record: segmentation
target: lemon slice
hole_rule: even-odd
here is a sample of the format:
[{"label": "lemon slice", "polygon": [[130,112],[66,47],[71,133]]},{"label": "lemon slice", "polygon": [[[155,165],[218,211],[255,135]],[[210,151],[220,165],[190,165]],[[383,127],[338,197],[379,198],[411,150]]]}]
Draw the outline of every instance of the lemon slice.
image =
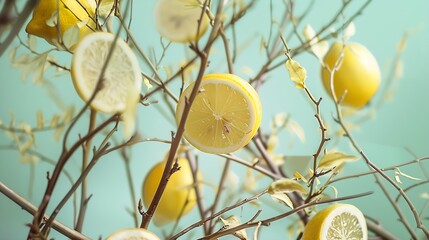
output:
[{"label": "lemon slice", "polygon": [[367,228],[365,218],[359,209],[352,205],[348,204],[335,204],[326,208],[319,212],[310,220],[305,228],[302,238],[302,240],[325,240],[344,239],[363,240],[367,240]]},{"label": "lemon slice", "polygon": [[109,236],[108,236],[106,240],[160,240],[156,235],[143,228],[131,228],[129,229],[124,229],[116,232]]},{"label": "lemon slice", "polygon": [[[154,14],[156,26],[161,35],[171,41],[178,42],[187,42],[199,39],[205,32],[209,24],[209,20],[206,14],[201,17],[203,11],[201,1],[197,0],[158,0],[158,1],[155,7]],[[201,18],[201,24],[198,30],[199,21]]]},{"label": "lemon slice", "polygon": [[[90,103],[91,107],[98,111],[106,113],[114,113],[123,112],[126,107],[127,97],[131,95],[132,91],[140,91],[142,83],[141,70],[137,58],[127,44],[122,39],[118,39],[112,55],[103,76],[103,81],[101,86],[92,102]],[[103,66],[106,61],[114,39],[114,34],[102,32],[96,32],[88,35],[80,41],[73,55],[71,70],[74,85],[80,97],[86,102],[88,102],[96,88]]]},{"label": "lemon slice", "polygon": [[[185,126],[184,138],[195,147],[203,152],[219,154],[233,152],[248,144],[258,129],[261,121],[262,110],[260,101],[257,93],[250,84],[237,76],[230,74],[207,74],[202,80],[199,91],[189,113]],[[190,96],[195,83],[192,83],[185,89],[180,98],[176,111],[176,117],[177,123],[179,123],[187,100]]]},{"label": "lemon slice", "polygon": [[[156,226],[161,226],[177,220],[191,211],[195,206],[197,199],[194,187],[194,179],[192,174],[192,170],[186,158],[179,158],[178,163],[180,167],[180,170],[171,175],[154,215],[154,222]],[[142,188],[142,197],[145,208],[148,208],[152,201],[157,189],[163,173],[165,165],[165,160],[155,165],[149,172],[145,178]],[[200,179],[202,178],[199,171],[196,176]]]}]

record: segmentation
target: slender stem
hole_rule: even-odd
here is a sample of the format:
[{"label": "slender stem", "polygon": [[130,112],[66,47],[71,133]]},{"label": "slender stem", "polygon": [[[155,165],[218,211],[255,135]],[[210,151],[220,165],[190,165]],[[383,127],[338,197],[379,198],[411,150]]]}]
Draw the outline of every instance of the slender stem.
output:
[{"label": "slender stem", "polygon": [[[75,226],[75,230],[81,232],[82,230],[84,220],[87,207],[87,203],[88,199],[87,196],[87,183],[86,178],[83,178],[81,188],[81,197],[80,208],[78,218]],[[88,163],[89,155],[91,148],[92,142],[92,138],[89,138],[84,144],[83,146],[82,171],[87,167]],[[95,109],[91,109],[90,114],[90,116],[88,132],[89,133],[94,130],[96,122],[96,117],[97,113]]]},{"label": "slender stem", "polygon": [[135,227],[138,227],[138,214],[139,212],[137,207],[139,205],[137,204],[138,200],[136,196],[133,180],[131,168],[130,163],[130,158],[126,155],[125,150],[124,148],[121,148],[121,155],[124,162],[127,178],[129,188],[133,212],[132,213],[133,218]]},{"label": "slender stem", "polygon": [[[33,215],[38,211],[37,208],[24,198],[19,195],[9,188],[2,182],[0,180],[0,192],[6,196],[11,200],[21,207],[24,210]],[[53,220],[52,226],[55,230],[59,232],[65,236],[72,239],[90,239],[90,238],[66,226],[55,220],[54,222]],[[44,218],[48,219],[49,217],[48,215],[44,215]]]},{"label": "slender stem", "polygon": [[[216,194],[215,199],[211,208],[211,212],[212,214],[216,212],[217,206],[221,197],[226,179],[229,171],[231,159],[227,159],[226,160],[222,173],[218,187]],[[208,232],[209,234],[213,232],[213,230],[215,223],[213,223],[213,219],[212,219],[209,224],[209,230]]]},{"label": "slender stem", "polygon": [[249,202],[256,200],[263,195],[267,193],[267,189],[263,191],[258,193],[251,197],[247,198],[244,199],[230,206],[225,208],[214,214],[191,225],[177,234],[171,237],[170,240],[174,240],[182,236],[193,229],[199,226],[201,226],[205,223],[214,219],[231,210],[241,206]]},{"label": "slender stem", "polygon": [[201,63],[197,79],[195,82],[193,89],[188,100],[185,105],[178,128],[176,133],[173,137],[169,153],[162,176],[158,187],[156,191],[153,199],[146,212],[142,214],[142,221],[140,227],[147,229],[164,191],[171,175],[171,170],[175,159],[176,153],[181,141],[182,136],[184,132],[185,123],[191,108],[193,102],[198,94],[201,81],[208,63],[208,56],[213,42],[215,42],[211,40],[217,38],[220,25],[221,17],[223,7],[223,3],[221,0],[218,5],[217,13],[215,19],[214,26],[210,35],[209,40],[206,46],[203,51],[200,51],[197,44],[194,49],[197,53],[201,59]]},{"label": "slender stem", "polygon": [[240,230],[252,227],[256,227],[260,225],[269,226],[271,222],[277,221],[284,218],[301,211],[308,207],[315,205],[327,204],[328,203],[346,200],[350,199],[363,197],[372,194],[372,192],[367,192],[360,194],[352,195],[344,197],[316,202],[306,203],[299,206],[290,211],[281,214],[273,217],[258,221],[253,221],[244,223],[231,228],[229,228],[223,231],[219,231],[208,236],[198,239],[199,240],[203,240],[216,239],[220,237],[232,234]]}]

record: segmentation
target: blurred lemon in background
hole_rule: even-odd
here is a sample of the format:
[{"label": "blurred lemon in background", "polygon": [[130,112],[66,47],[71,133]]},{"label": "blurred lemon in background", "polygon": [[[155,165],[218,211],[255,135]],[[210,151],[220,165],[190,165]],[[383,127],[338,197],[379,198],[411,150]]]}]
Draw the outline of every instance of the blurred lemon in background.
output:
[{"label": "blurred lemon in background", "polygon": [[195,0],[158,0],[154,12],[155,23],[158,30],[162,37],[174,42],[188,42],[198,40],[207,30],[209,23],[209,18],[203,11],[203,1]]},{"label": "blurred lemon in background", "polygon": [[86,0],[40,0],[33,12],[32,20],[28,24],[26,28],[27,33],[43,38],[51,44],[55,45],[55,46],[61,43],[65,32],[74,26],[79,27],[79,38],[81,38],[95,30],[95,23],[92,18],[95,16],[93,6]]},{"label": "blurred lemon in background", "polygon": [[[154,222],[157,226],[161,226],[170,222],[176,221],[191,211],[195,206],[197,199],[194,187],[194,180],[191,168],[186,158],[179,158],[177,162],[180,168],[180,169],[172,174],[168,182],[154,215]],[[165,160],[155,165],[148,173],[143,183],[142,192],[142,197],[145,208],[148,208],[152,201],[160,182],[165,166]],[[201,175],[198,172],[197,176],[201,180]]]}]

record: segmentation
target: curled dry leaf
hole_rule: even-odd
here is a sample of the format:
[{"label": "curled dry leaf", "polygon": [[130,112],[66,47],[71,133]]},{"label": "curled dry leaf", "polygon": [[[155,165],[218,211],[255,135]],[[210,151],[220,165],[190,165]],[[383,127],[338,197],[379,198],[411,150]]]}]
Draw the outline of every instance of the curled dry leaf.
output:
[{"label": "curled dry leaf", "polygon": [[316,33],[311,26],[312,25],[306,25],[306,26],[303,31],[304,38],[310,43],[310,50],[314,53],[321,63],[323,63],[323,58],[329,49],[329,45],[327,41],[323,40],[320,40],[320,38],[316,36]]},{"label": "curled dry leaf", "polygon": [[319,163],[318,168],[319,171],[332,169],[338,167],[346,162],[357,161],[358,157],[351,155],[347,155],[343,153],[339,152],[330,152],[325,154],[322,158]]},{"label": "curled dry leaf", "polygon": [[[220,219],[224,225],[224,226],[226,229],[234,227],[240,225],[241,223],[240,219],[236,216],[234,215],[223,219],[221,216]],[[248,238],[245,229],[243,229],[234,233],[234,236],[242,240],[247,240]]]}]

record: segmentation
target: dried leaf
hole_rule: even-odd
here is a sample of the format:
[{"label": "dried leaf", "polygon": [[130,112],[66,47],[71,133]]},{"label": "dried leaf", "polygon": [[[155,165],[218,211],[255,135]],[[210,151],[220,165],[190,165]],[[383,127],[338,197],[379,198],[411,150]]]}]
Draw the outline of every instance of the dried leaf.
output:
[{"label": "dried leaf", "polygon": [[331,153],[326,153],[322,158],[319,163],[318,168],[319,171],[332,169],[341,165],[347,162],[355,161],[359,158],[358,157],[351,155],[347,155],[343,153],[339,152],[329,152]]},{"label": "dried leaf", "polygon": [[276,194],[271,194],[269,195],[273,198],[272,199],[289,207],[292,209],[294,209],[293,203],[292,202],[290,198],[284,193],[274,193]]},{"label": "dried leaf", "polygon": [[39,162],[40,158],[38,156],[31,154],[25,154],[21,155],[21,163],[28,164],[37,164],[35,163]]},{"label": "dried leaf", "polygon": [[62,37],[62,41],[64,45],[67,49],[71,49],[78,41],[79,39],[80,29],[77,24],[74,24],[74,25],[70,27],[64,32]]},{"label": "dried leaf", "polygon": [[261,226],[261,222],[258,222],[258,224],[256,228],[255,228],[253,240],[257,240],[258,238],[259,230]]},{"label": "dried leaf", "polygon": [[299,140],[303,143],[305,143],[306,139],[305,137],[305,133],[303,129],[299,124],[299,123],[293,120],[289,120],[288,124],[286,126],[290,133],[297,136]]},{"label": "dried leaf", "polygon": [[323,58],[329,49],[329,45],[327,41],[323,40],[319,40],[321,39],[316,36],[316,33],[310,25],[308,25],[304,28],[303,32],[304,38],[310,43],[310,47],[311,51],[315,54],[321,63],[323,63]]},{"label": "dried leaf", "polygon": [[126,107],[124,112],[122,114],[123,127],[123,131],[125,139],[129,139],[135,132],[136,114],[137,106],[139,101],[140,93],[139,91],[131,91],[128,96],[126,103]]},{"label": "dried leaf", "polygon": [[353,36],[354,34],[355,36],[356,31],[355,24],[352,22],[350,22],[350,23],[346,28],[344,31],[343,37],[345,41],[346,40]]},{"label": "dried leaf", "polygon": [[409,179],[416,181],[420,181],[421,179],[414,177],[411,176],[402,172],[401,172],[399,168],[395,168],[395,179],[396,179],[398,183],[402,183],[400,179],[400,176],[402,176]]},{"label": "dried leaf", "polygon": [[38,110],[36,114],[37,124],[37,128],[40,129],[44,127],[44,125],[43,112],[40,110]]},{"label": "dried leaf", "polygon": [[302,174],[297,171],[295,171],[293,175],[293,176],[296,180],[300,180],[305,182],[307,183],[308,181]]},{"label": "dried leaf", "polygon": [[427,192],[420,194],[419,197],[425,199],[429,199],[429,193],[425,193]]},{"label": "dried leaf", "polygon": [[273,124],[272,128],[278,128],[285,127],[287,122],[289,118],[286,113],[279,113],[275,115],[273,119]]},{"label": "dried leaf", "polygon": [[257,184],[258,182],[254,173],[255,172],[251,170],[253,169],[247,168],[246,173],[245,179],[243,185],[244,183],[244,189],[249,192],[251,192],[255,190],[257,188],[258,184]]},{"label": "dried leaf", "polygon": [[54,114],[51,120],[50,125],[51,128],[56,128],[58,126],[60,117],[58,116],[60,115]]},{"label": "dried leaf", "polygon": [[283,178],[272,183],[270,185],[268,189],[268,192],[271,196],[273,194],[280,193],[295,192],[293,191],[299,192],[303,194],[307,194],[308,190],[296,181],[292,179]]},{"label": "dried leaf", "polygon": [[114,13],[114,4],[115,0],[102,0],[98,7],[98,14],[102,17],[104,18],[108,16],[109,14]]},{"label": "dried leaf", "polygon": [[[240,225],[241,223],[240,219],[236,216],[234,215],[224,219],[221,216],[220,219],[224,225],[224,226],[226,229],[234,227]],[[247,234],[245,230],[245,228],[234,233],[234,236],[242,240],[247,240]]]},{"label": "dried leaf", "polygon": [[58,15],[58,9],[54,11],[53,11],[50,17],[50,18],[45,21],[46,25],[50,27],[55,27],[57,25]]},{"label": "dried leaf", "polygon": [[284,164],[282,166],[282,170],[289,175],[291,175],[295,173],[296,172],[302,173],[306,173],[310,162],[313,160],[313,156],[309,155],[310,156],[300,155],[297,155],[293,156],[285,156],[284,160]]},{"label": "dried leaf", "polygon": [[397,78],[401,78],[403,76],[404,68],[403,62],[399,59],[398,58],[398,62],[397,60],[395,64],[394,77]]},{"label": "dried leaf", "polygon": [[288,70],[290,79],[294,82],[300,86],[305,86],[304,82],[307,76],[306,70],[296,61],[291,59],[288,59],[285,64],[286,69]]},{"label": "dried leaf", "polygon": [[152,86],[147,78],[144,78],[143,81],[147,88],[147,90],[149,90],[154,86]]}]

